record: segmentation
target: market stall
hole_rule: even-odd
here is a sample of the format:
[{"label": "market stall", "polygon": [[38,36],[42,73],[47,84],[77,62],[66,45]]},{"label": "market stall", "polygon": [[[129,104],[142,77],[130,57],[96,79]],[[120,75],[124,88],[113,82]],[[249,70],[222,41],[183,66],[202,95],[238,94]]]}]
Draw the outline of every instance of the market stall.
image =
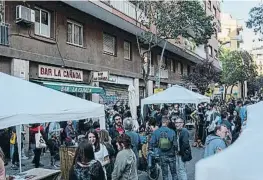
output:
[{"label": "market stall", "polygon": [[248,106],[248,118],[246,127],[239,138],[229,147],[221,152],[217,154],[207,158],[199,161],[196,165],[196,180],[223,180],[221,179],[230,180],[261,180],[263,177],[262,165],[263,159],[263,150],[261,142],[262,141],[263,133],[261,123],[262,125],[262,117],[263,103],[262,101],[258,103],[250,106]]},{"label": "market stall", "polygon": [[[51,122],[56,122],[72,120],[78,120],[90,118],[98,118],[100,121],[101,129],[105,128],[105,119],[104,106],[99,104],[69,95],[61,92],[38,85],[6,74],[0,73],[0,109],[1,107],[0,116],[0,125],[1,129],[13,126],[21,127],[22,124],[29,124]],[[21,166],[21,129],[17,128],[18,142],[19,147],[20,165],[20,171],[22,171]]]},{"label": "market stall", "polygon": [[151,104],[159,104],[180,103],[189,103],[198,104],[202,102],[210,102],[210,98],[206,96],[196,93],[187,89],[183,87],[178,85],[175,85],[165,90],[141,100],[141,112],[143,115],[143,111],[144,105]]}]

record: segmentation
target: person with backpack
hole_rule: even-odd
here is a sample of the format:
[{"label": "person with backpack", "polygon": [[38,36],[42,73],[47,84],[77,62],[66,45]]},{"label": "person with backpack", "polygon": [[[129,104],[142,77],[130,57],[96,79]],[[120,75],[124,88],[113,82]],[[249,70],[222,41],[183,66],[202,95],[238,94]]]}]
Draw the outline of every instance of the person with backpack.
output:
[{"label": "person with backpack", "polygon": [[169,180],[168,176],[169,172],[168,171],[168,167],[170,168],[171,176],[172,176],[172,180],[177,180],[176,163],[176,152],[178,148],[176,133],[171,129],[167,127],[169,123],[169,118],[166,116],[162,116],[162,126],[158,129],[153,132],[150,140],[149,147],[149,151],[154,152],[156,152],[156,148],[159,156],[159,160],[162,171],[163,176],[163,180]]}]

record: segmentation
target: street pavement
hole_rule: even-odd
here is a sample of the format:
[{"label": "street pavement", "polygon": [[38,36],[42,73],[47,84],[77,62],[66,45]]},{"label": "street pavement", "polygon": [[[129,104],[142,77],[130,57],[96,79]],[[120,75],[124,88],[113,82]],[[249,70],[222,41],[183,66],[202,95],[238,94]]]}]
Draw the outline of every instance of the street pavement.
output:
[{"label": "street pavement", "polygon": [[[186,165],[187,169],[188,180],[195,180],[195,166],[196,162],[200,160],[202,157],[204,150],[205,149],[199,148],[192,148],[192,155],[193,159],[189,162],[188,161]],[[43,168],[54,169],[54,167],[50,165],[50,156],[48,152],[41,156],[41,163],[45,165]],[[35,168],[34,167],[34,164],[30,163],[32,162],[32,158],[31,158],[27,160],[22,160],[22,164],[25,166],[22,166],[22,170],[24,171]],[[11,168],[11,164],[9,161],[9,163],[6,167],[7,175],[15,175],[19,173],[19,170],[12,170]],[[139,174],[139,180],[148,180],[147,175],[145,172],[143,172]],[[193,137],[193,131],[189,131],[190,133],[190,137],[192,137]],[[192,138],[191,139],[190,144],[192,144]]]}]

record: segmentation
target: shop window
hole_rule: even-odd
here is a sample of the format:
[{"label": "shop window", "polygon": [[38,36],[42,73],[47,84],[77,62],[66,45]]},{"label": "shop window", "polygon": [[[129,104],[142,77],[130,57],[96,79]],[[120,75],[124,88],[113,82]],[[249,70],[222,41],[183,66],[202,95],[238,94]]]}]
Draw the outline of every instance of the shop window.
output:
[{"label": "shop window", "polygon": [[124,41],[124,59],[127,60],[131,60],[131,43],[127,41]]},{"label": "shop window", "polygon": [[113,36],[106,33],[103,33],[103,49],[104,53],[112,55],[116,55],[116,37]]},{"label": "shop window", "polygon": [[83,46],[83,26],[81,24],[68,20],[67,23],[67,42],[71,44],[79,46]]},{"label": "shop window", "polygon": [[35,9],[35,34],[46,37],[50,38],[51,36],[51,13],[45,10],[41,9],[37,7]]}]

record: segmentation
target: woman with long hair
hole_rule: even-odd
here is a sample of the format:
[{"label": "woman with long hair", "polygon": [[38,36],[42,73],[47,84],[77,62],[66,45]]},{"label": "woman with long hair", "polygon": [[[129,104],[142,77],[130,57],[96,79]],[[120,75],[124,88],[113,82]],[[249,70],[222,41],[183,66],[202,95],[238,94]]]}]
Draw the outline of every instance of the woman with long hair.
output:
[{"label": "woman with long hair", "polygon": [[71,180],[105,180],[105,175],[102,167],[100,162],[96,160],[95,161],[95,157],[93,149],[93,145],[87,140],[83,140],[78,146],[77,150],[76,151],[73,164],[70,171],[69,178]]},{"label": "woman with long hair", "polygon": [[112,179],[115,180],[138,180],[137,169],[137,162],[136,157],[132,149],[131,148],[131,139],[128,135],[124,134],[123,134],[117,137],[117,139],[116,145],[117,145],[119,152],[118,152],[114,166],[114,169],[112,175]]},{"label": "woman with long hair", "polygon": [[5,180],[6,179],[5,168],[5,164],[4,166],[5,163],[4,162],[5,156],[0,146],[0,178],[1,180]]},{"label": "woman with long hair", "polygon": [[100,144],[100,140],[98,134],[96,130],[91,130],[87,133],[87,137],[89,141],[93,146],[95,157],[96,160],[100,161],[103,167],[105,174],[106,174],[105,164],[106,165],[110,163],[109,154],[107,149],[106,146],[101,143]]},{"label": "woman with long hair", "polygon": [[116,158],[115,154],[116,154],[115,150],[112,144],[111,145],[111,140],[109,134],[109,132],[107,130],[103,129],[101,130],[100,130],[99,134],[100,142],[104,145],[105,145],[109,154],[110,163],[106,165],[105,166],[107,178],[107,180],[111,180],[111,176],[114,166],[115,158]]}]

